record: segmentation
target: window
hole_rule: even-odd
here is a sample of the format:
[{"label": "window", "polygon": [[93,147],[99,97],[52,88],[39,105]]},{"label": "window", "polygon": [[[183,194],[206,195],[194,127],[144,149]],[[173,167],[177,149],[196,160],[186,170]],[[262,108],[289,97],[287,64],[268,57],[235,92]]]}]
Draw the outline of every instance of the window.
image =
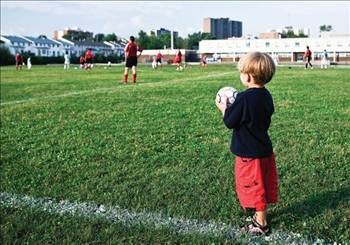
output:
[{"label": "window", "polygon": [[295,46],[298,47],[300,46],[300,43],[299,42],[295,42]]},{"label": "window", "polygon": [[55,55],[56,57],[56,52],[54,51],[52,51],[54,57]]},{"label": "window", "polygon": [[268,42],[266,42],[265,45],[266,47],[270,47],[270,43]]},{"label": "window", "polygon": [[246,45],[246,47],[250,47],[250,42],[247,42]]}]

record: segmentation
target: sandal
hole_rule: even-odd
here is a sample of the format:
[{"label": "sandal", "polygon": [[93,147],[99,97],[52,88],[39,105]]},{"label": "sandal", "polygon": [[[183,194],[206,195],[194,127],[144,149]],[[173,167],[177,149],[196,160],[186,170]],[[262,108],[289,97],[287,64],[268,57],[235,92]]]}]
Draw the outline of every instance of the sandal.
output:
[{"label": "sandal", "polygon": [[241,231],[247,232],[255,236],[259,236],[264,235],[262,236],[267,236],[271,234],[271,230],[269,226],[268,225],[264,226],[262,226],[256,221],[256,217],[255,214],[252,218],[251,216],[251,223],[249,224],[247,224],[242,227],[241,226]]}]

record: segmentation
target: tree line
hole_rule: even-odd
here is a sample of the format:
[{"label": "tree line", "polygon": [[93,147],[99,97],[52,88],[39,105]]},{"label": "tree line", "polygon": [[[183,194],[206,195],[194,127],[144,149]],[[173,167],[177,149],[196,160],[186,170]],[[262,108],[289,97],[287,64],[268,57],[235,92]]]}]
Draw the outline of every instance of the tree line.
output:
[{"label": "tree line", "polygon": [[[141,30],[135,38],[139,45],[146,49],[156,49],[171,48],[171,34],[164,34],[157,36],[153,33],[149,36],[145,31]],[[174,49],[198,49],[200,40],[205,40],[216,39],[209,33],[196,32],[196,33],[189,34],[186,38],[178,37],[174,37]],[[106,41],[111,42],[111,41],[115,42],[120,43],[123,39],[119,37],[114,33],[109,34],[97,33],[93,37],[90,41],[97,42],[102,42]],[[69,40],[72,40],[72,37],[68,35],[66,35],[63,37]]]}]

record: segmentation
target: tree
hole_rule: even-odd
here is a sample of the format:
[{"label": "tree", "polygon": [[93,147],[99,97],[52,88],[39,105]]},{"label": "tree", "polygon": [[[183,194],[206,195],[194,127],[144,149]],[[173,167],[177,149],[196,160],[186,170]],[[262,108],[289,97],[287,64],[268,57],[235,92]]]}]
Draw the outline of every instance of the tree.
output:
[{"label": "tree", "polygon": [[108,42],[112,41],[117,42],[118,40],[118,38],[115,33],[110,33],[112,34],[108,34],[104,37],[104,41],[108,41]]},{"label": "tree", "polygon": [[199,45],[199,42],[202,40],[206,40],[215,39],[210,33],[206,33],[198,32],[196,33],[190,34],[188,35],[187,46],[188,49],[198,49]]},{"label": "tree", "polygon": [[0,60],[0,64],[1,66],[6,65],[11,65],[15,64],[15,56],[11,54],[9,49],[8,48],[4,46],[0,46],[0,55],[1,59]]},{"label": "tree", "polygon": [[332,31],[332,26],[330,25],[322,25],[318,28],[320,28],[320,32],[328,32]]},{"label": "tree", "polygon": [[147,37],[147,33],[142,30],[138,33],[138,44],[145,49],[149,49],[150,41],[148,35]]},{"label": "tree", "polygon": [[103,42],[105,37],[105,35],[101,33],[99,33],[94,36],[94,41],[97,42]]}]

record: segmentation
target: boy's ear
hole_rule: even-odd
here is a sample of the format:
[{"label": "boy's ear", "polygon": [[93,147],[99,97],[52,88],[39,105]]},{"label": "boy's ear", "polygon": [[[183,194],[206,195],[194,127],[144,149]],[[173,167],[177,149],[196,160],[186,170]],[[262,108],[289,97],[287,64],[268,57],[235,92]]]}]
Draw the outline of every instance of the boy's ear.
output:
[{"label": "boy's ear", "polygon": [[245,82],[250,83],[252,80],[252,78],[250,74],[247,74],[247,81]]}]

